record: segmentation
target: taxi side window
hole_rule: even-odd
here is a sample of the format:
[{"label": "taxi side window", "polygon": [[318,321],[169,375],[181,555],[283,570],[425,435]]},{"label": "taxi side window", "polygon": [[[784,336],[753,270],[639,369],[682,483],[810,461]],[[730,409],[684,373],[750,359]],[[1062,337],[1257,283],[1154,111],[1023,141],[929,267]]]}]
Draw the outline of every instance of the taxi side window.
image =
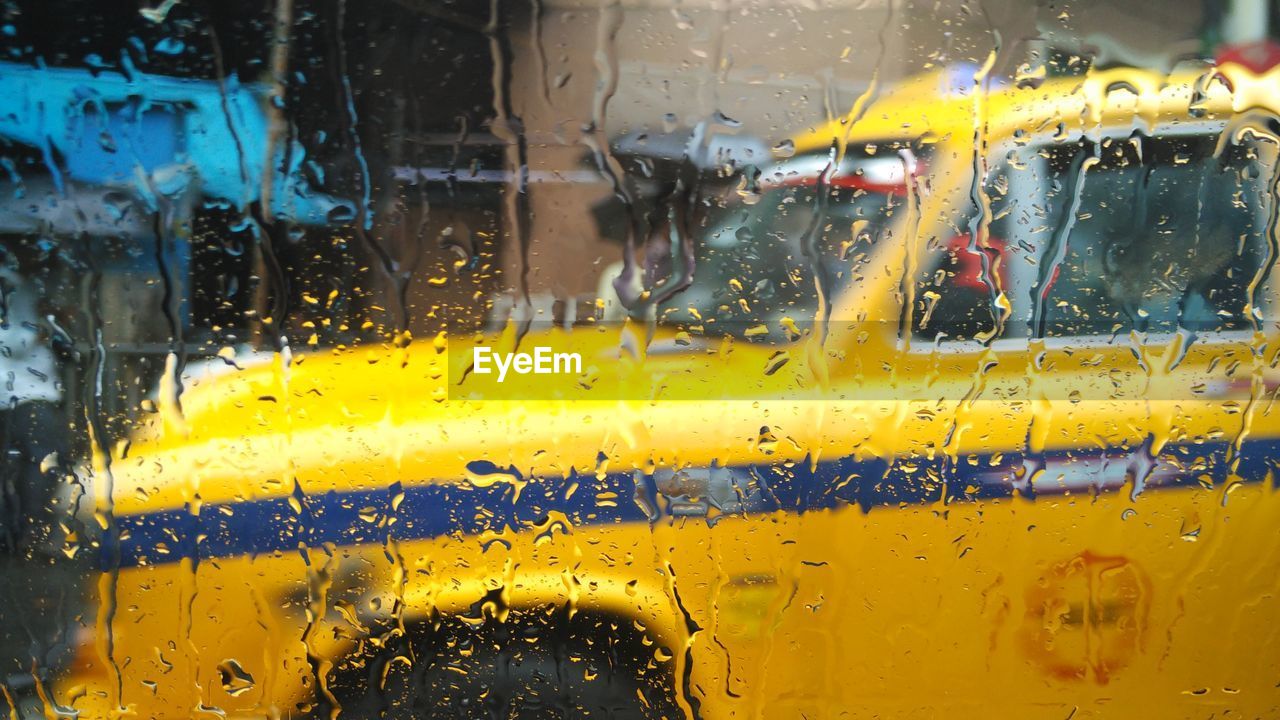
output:
[{"label": "taxi side window", "polygon": [[1031,201],[1040,222],[1019,225],[1011,213],[993,228],[1018,245],[1026,257],[1009,262],[1009,284],[1015,312],[1008,334],[1035,337],[1114,335],[1135,331],[1163,333],[1185,328],[1196,332],[1247,329],[1250,288],[1263,278],[1266,249],[1267,210],[1263,199],[1269,191],[1275,155],[1259,143],[1220,142],[1217,134],[1148,138],[1136,136],[1054,145],[1040,149],[1022,171],[1042,174],[1027,184],[1040,190],[1041,203]]},{"label": "taxi side window", "polygon": [[[913,337],[930,342],[1039,337],[1113,336],[1131,331],[1165,333],[1181,328],[1197,332],[1249,329],[1250,292],[1256,296],[1258,320],[1266,308],[1267,221],[1276,150],[1265,142],[1205,133],[1148,137],[1140,135],[1056,143],[1016,145],[997,161],[983,188],[987,207],[978,241],[967,231],[928,245],[920,263],[909,320]],[[1010,307],[1010,315],[999,328],[994,310],[1002,294]]]},{"label": "taxi side window", "polygon": [[1021,265],[1026,265],[1026,237],[1043,231],[1035,217],[1054,190],[1050,184],[1029,181],[1028,164],[1011,157],[1009,161],[998,164],[989,175],[983,187],[985,207],[980,218],[975,205],[956,218],[957,231],[943,239],[933,239],[924,247],[914,288],[910,315],[907,319],[913,339],[930,343],[967,343],[982,342],[1010,335],[1009,321],[999,324],[996,312],[1000,295],[1010,298]]},{"label": "taxi side window", "polygon": [[977,340],[987,339],[995,332],[996,320],[993,310],[993,291],[1006,271],[1002,263],[1006,244],[1001,238],[987,237],[984,242],[971,241],[971,234],[960,234],[926,248],[926,261],[916,287],[914,314],[911,320],[913,337],[931,342]]}]

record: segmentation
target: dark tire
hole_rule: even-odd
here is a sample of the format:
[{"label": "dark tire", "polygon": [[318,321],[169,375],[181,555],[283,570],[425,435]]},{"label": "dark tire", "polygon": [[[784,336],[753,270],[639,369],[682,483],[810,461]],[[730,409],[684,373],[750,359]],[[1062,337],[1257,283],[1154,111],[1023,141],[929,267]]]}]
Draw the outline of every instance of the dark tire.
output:
[{"label": "dark tire", "polygon": [[476,626],[450,622],[433,631],[421,631],[397,652],[381,654],[366,665],[364,695],[344,702],[343,718],[405,720],[575,720],[581,718],[616,718],[620,720],[644,720],[682,717],[671,700],[670,663],[653,663],[653,649],[619,623],[585,617],[569,620],[557,615],[530,617],[499,622],[490,620]]}]

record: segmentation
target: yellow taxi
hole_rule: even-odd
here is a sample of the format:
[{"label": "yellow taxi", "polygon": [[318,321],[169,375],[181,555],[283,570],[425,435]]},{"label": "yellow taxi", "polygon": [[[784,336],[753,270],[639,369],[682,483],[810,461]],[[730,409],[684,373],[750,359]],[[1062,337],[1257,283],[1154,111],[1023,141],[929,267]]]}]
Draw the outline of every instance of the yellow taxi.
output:
[{"label": "yellow taxi", "polygon": [[[1280,78],[1228,66],[1171,73],[1121,68],[1015,85],[929,74],[860,100],[849,115],[799,134],[692,237],[692,281],[637,321],[493,336],[458,335],[269,357],[196,380],[114,453],[94,458],[99,574],[90,625],[72,667],[43,691],[55,713],[91,718],[503,717],[907,718],[1280,717],[1280,505],[1274,475],[1280,444],[1276,397],[1276,171]],[[476,352],[541,347],[578,354],[582,366],[560,374],[476,374]]]}]

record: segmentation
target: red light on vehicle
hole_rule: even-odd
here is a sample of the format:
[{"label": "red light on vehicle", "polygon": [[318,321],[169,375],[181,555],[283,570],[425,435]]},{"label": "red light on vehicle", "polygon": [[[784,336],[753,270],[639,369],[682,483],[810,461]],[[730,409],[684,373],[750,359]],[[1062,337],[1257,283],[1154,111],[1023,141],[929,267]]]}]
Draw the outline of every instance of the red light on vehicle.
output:
[{"label": "red light on vehicle", "polygon": [[[954,287],[971,289],[986,292],[990,286],[987,278],[997,278],[1001,288],[1007,287],[1007,267],[1005,261],[1007,242],[1000,238],[988,237],[984,246],[977,246],[971,250],[971,235],[967,233],[954,236],[947,241],[945,246],[952,260],[951,268],[954,274],[949,283]],[[983,259],[986,255],[989,274],[984,276]]]}]

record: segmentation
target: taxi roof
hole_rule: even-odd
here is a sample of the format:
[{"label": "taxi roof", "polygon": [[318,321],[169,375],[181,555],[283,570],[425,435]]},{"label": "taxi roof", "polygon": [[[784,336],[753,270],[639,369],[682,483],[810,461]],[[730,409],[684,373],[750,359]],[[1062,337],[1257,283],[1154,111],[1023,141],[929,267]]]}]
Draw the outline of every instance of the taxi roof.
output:
[{"label": "taxi roof", "polygon": [[1038,83],[1002,84],[985,80],[980,70],[968,77],[968,82],[958,82],[955,69],[930,72],[908,79],[877,97],[874,84],[845,116],[802,132],[791,138],[795,152],[809,152],[852,144],[906,139],[970,144],[980,135],[988,142],[1049,131],[1060,136],[1120,126],[1155,134],[1176,124],[1226,118],[1251,111],[1280,115],[1280,67],[1260,75],[1234,63],[1177,70],[1168,74],[1146,69],[1124,67],[1091,71],[1083,75],[1048,79]]}]

